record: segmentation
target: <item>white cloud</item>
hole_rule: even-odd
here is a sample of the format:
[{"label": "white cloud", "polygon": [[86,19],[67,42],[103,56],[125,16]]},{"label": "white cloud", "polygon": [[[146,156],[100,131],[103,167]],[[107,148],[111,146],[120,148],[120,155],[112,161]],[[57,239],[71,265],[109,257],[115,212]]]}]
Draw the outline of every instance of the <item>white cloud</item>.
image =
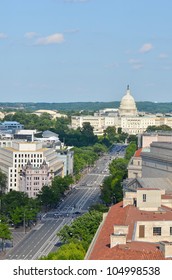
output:
[{"label": "white cloud", "polygon": [[168,58],[168,55],[165,53],[161,53],[160,55],[159,53],[159,58],[162,59]]},{"label": "white cloud", "polygon": [[140,48],[139,52],[142,53],[146,53],[152,50],[153,49],[153,45],[150,43],[146,43]]},{"label": "white cloud", "polygon": [[24,34],[24,37],[28,39],[31,39],[36,37],[39,35],[35,32],[28,32]]},{"label": "white cloud", "polygon": [[36,40],[35,44],[38,45],[44,45],[57,44],[62,43],[64,41],[64,37],[62,33],[56,33],[45,37],[41,37]]},{"label": "white cloud", "polygon": [[0,39],[6,39],[7,37],[8,36],[4,33],[0,33]]}]

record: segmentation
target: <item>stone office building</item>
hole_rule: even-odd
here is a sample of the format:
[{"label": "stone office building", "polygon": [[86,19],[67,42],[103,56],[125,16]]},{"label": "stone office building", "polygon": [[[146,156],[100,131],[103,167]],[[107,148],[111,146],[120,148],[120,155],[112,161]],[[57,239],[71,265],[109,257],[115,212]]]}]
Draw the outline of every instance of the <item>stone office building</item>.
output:
[{"label": "stone office building", "polygon": [[172,178],[172,142],[152,142],[152,144],[150,144],[150,151],[148,152],[143,152],[141,153],[142,161],[142,177],[147,177],[158,178],[163,177],[168,178]]}]

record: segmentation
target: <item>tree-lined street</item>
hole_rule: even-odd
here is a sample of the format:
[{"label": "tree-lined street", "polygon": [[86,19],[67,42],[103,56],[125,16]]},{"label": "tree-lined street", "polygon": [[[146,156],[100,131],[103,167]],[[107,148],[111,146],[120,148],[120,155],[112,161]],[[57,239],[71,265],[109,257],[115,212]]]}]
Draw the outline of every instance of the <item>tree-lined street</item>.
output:
[{"label": "tree-lined street", "polygon": [[76,185],[72,185],[65,197],[63,197],[56,207],[50,211],[46,213],[41,215],[41,218],[36,227],[33,227],[31,231],[25,235],[23,239],[17,244],[14,244],[13,248],[9,249],[5,256],[5,259],[37,259],[48,254],[53,250],[57,249],[56,244],[59,244],[59,237],[57,237],[57,233],[62,229],[64,225],[70,225],[73,220],[80,216],[88,211],[91,205],[98,203],[102,200],[100,199],[101,191],[100,187],[103,183],[104,179],[109,176],[109,165],[113,159],[124,156],[126,145],[114,145],[108,154],[106,154],[97,160],[93,167],[89,167],[86,169],[86,173],[80,181]]},{"label": "tree-lined street", "polygon": [[87,212],[90,206],[100,201],[100,189],[99,187],[103,180],[108,174],[107,167],[110,157],[106,156],[98,160],[94,167],[86,172],[88,172],[82,179],[79,183],[75,185],[61,201],[57,207],[51,211],[43,215],[39,224],[28,233],[26,235],[19,243],[7,252],[5,259],[37,259],[44,255],[47,255],[54,247],[58,243],[59,239],[57,236],[57,234],[62,227],[67,224],[71,224],[72,220],[84,213]]}]

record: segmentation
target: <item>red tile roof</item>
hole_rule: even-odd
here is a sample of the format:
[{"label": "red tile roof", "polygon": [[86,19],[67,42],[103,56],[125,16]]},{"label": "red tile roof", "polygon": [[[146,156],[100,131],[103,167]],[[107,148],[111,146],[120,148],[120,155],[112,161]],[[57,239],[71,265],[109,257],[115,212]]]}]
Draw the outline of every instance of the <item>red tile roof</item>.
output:
[{"label": "red tile roof", "polygon": [[[121,260],[137,260],[146,259],[155,260],[155,259],[159,260],[164,259],[162,252],[157,248],[157,244],[153,243],[145,242],[132,241],[132,235],[134,227],[134,223],[138,220],[146,221],[147,220],[151,221],[152,220],[162,220],[162,216],[164,220],[172,220],[172,212],[167,207],[163,214],[160,212],[140,211],[136,207],[129,205],[123,208],[123,203],[121,202],[111,207],[106,218],[102,227],[94,244],[90,254],[89,253],[88,259],[93,260],[114,260],[112,259]],[[121,224],[125,225],[129,225],[129,231],[127,237],[128,242],[124,245],[118,245],[110,249],[110,236],[113,232],[113,226],[116,225],[121,225]]]},{"label": "red tile roof", "polygon": [[162,199],[172,199],[172,195],[168,194],[170,195],[165,195],[167,194],[161,196]]},{"label": "red tile roof", "polygon": [[134,157],[140,157],[141,151],[142,153],[142,148],[139,149],[135,152]]}]

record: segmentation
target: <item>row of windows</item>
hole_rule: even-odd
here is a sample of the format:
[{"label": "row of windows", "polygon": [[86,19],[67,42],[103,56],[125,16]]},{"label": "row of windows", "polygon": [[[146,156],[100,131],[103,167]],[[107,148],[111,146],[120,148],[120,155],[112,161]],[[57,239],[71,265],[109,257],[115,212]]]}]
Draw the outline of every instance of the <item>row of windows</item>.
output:
[{"label": "row of windows", "polygon": [[[11,179],[10,178],[10,182],[14,181]],[[13,180],[16,182],[16,178]]]},{"label": "row of windows", "polygon": [[[32,188],[31,187],[27,187],[27,191],[32,191]],[[34,188],[34,191],[40,191],[40,189],[38,188]]]},{"label": "row of windows", "polygon": [[[25,165],[28,161],[29,160],[23,159],[20,160],[21,159],[16,160],[18,159],[15,159],[15,163],[18,163],[16,162],[21,163],[25,163]],[[34,160],[32,159],[31,158],[31,163],[34,162],[35,163],[36,162],[40,163],[38,162],[42,162],[42,159],[37,159],[37,162],[35,158]]]},{"label": "row of windows", "polygon": [[[161,227],[153,227],[153,236],[161,236]],[[170,235],[172,235],[172,227],[170,227]]]},{"label": "row of windows", "polygon": [[[40,170],[39,172],[39,170],[35,171],[34,169],[34,174],[44,174],[45,173],[46,175],[47,171]],[[27,174],[29,174],[34,175],[32,173],[32,169],[31,171],[27,170],[26,173]]]},{"label": "row of windows", "polygon": [[[37,185],[41,185],[41,183],[37,182],[31,183],[32,182],[28,183],[27,182],[27,186],[31,185],[30,186],[32,185],[37,186]],[[42,186],[46,183],[44,182],[42,182]]]},{"label": "row of windows", "polygon": [[[24,164],[17,164],[19,165],[15,164],[15,168],[20,167],[18,168],[22,167],[21,168],[26,165]],[[38,164],[33,164],[32,163],[33,167],[37,167],[41,166],[37,163]]]},{"label": "row of windows", "polygon": [[[162,232],[162,231],[161,227],[153,227],[153,232],[152,230],[153,236],[161,236]],[[145,236],[145,225],[140,225],[139,228],[139,236],[140,238],[144,238]],[[169,235],[172,235],[172,227],[170,227],[169,230]]]},{"label": "row of windows", "polygon": [[12,184],[13,183],[10,183],[10,187],[14,186],[15,187],[16,187],[16,183]]},{"label": "row of windows", "polygon": [[[13,174],[10,174],[10,177],[13,177]],[[14,174],[14,178],[15,177],[18,175]]]},{"label": "row of windows", "polygon": [[46,180],[46,177],[37,177],[31,178],[33,177],[27,177],[26,179],[29,181],[33,179],[36,180],[42,180],[40,179],[45,180]]},{"label": "row of windows", "polygon": [[16,157],[21,158],[25,158],[23,157],[28,158],[34,158],[32,157],[37,158],[35,157],[40,158],[38,157],[42,158],[42,154],[15,154],[15,158],[18,158]]}]

